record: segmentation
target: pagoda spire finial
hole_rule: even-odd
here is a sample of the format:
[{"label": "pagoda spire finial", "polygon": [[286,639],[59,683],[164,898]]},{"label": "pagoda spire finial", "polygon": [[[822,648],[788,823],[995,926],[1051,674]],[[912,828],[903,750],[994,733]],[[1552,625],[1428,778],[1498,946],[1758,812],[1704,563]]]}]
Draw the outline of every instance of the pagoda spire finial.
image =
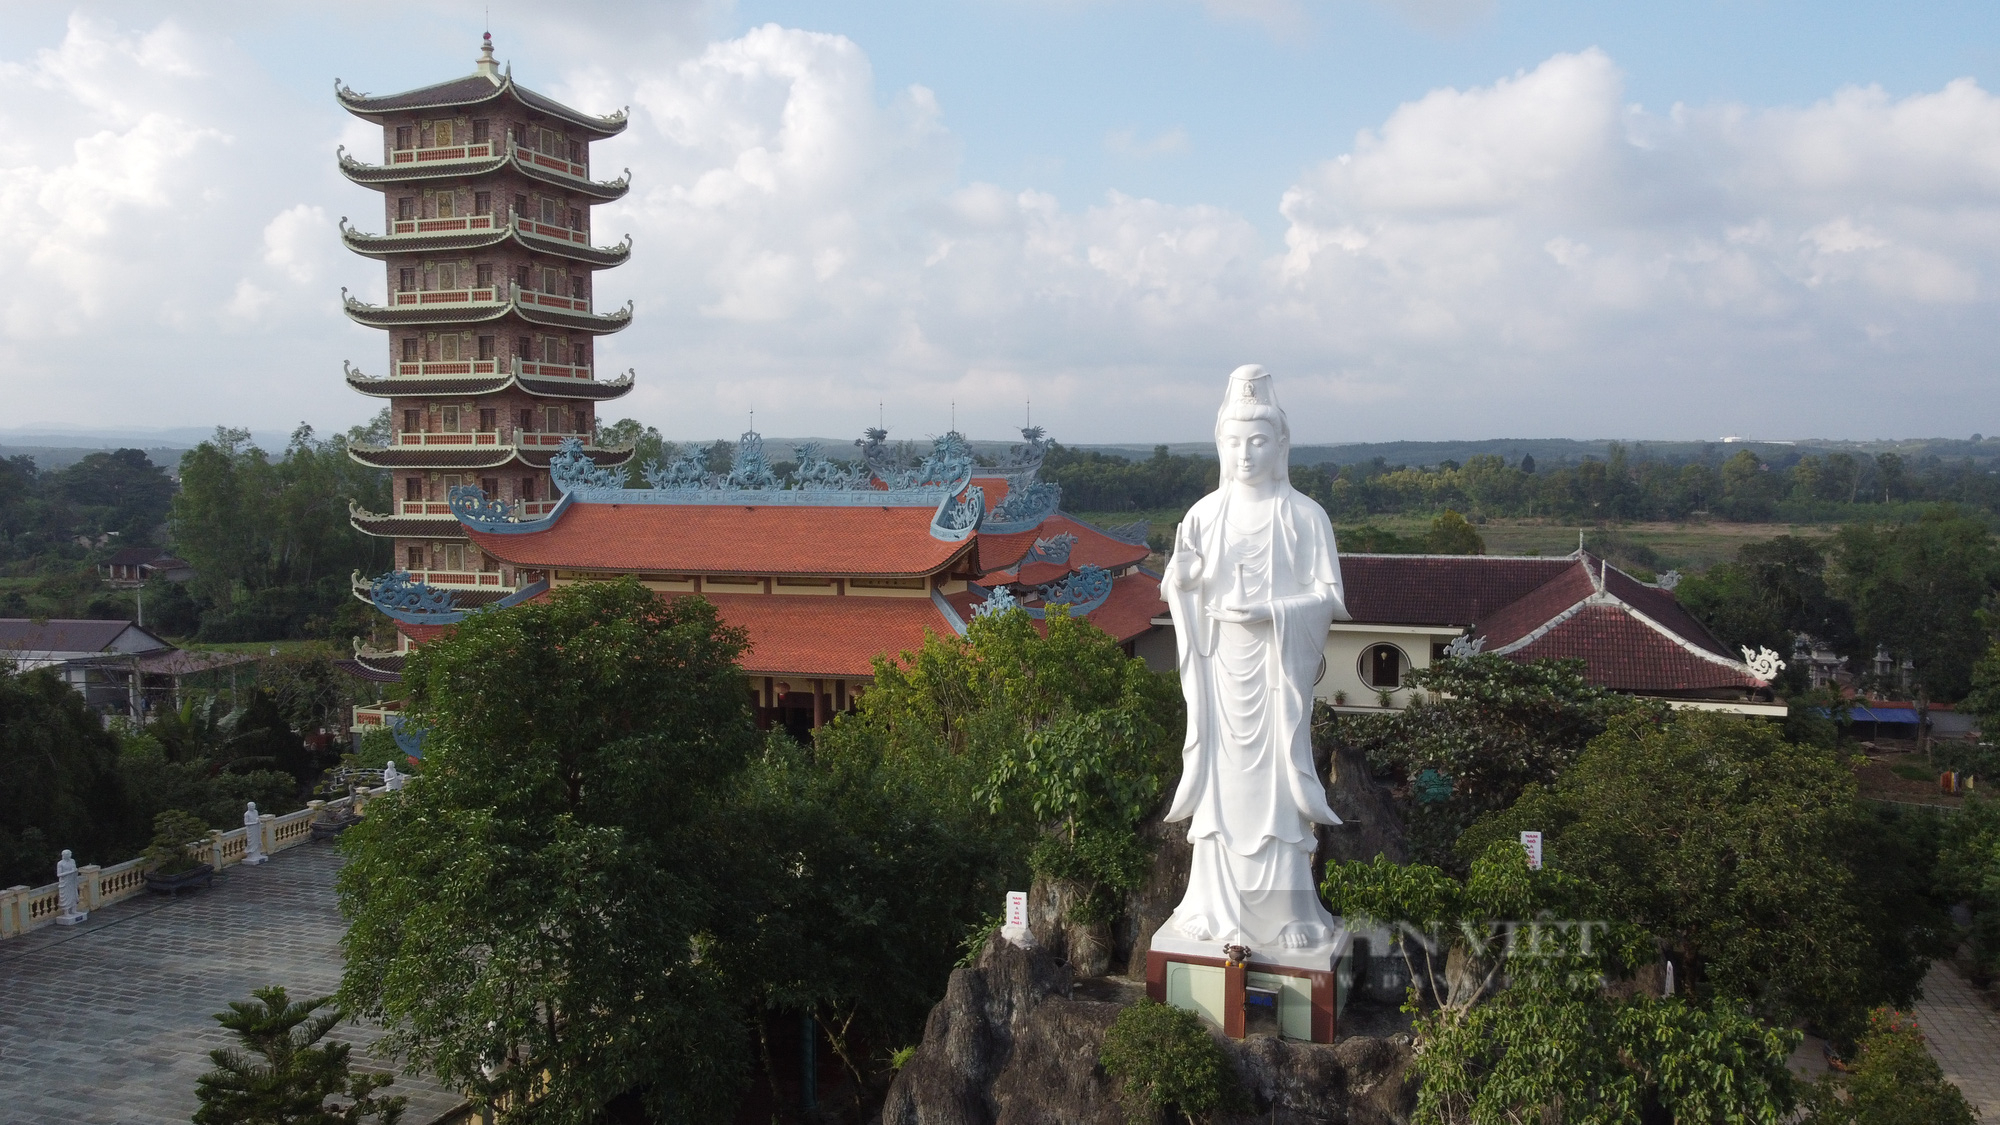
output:
[{"label": "pagoda spire finial", "polygon": [[483,33],[480,55],[476,62],[476,73],[493,81],[496,85],[500,83],[501,77],[494,51],[491,34],[490,31]]}]

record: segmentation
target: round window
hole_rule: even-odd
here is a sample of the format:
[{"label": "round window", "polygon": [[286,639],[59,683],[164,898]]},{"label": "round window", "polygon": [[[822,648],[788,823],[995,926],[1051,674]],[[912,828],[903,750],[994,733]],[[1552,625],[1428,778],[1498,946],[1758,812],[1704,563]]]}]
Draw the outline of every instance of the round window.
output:
[{"label": "round window", "polygon": [[1376,690],[1396,690],[1402,686],[1402,679],[1411,666],[1407,655],[1398,647],[1392,644],[1383,643],[1370,646],[1361,653],[1357,669],[1359,677],[1364,684]]}]

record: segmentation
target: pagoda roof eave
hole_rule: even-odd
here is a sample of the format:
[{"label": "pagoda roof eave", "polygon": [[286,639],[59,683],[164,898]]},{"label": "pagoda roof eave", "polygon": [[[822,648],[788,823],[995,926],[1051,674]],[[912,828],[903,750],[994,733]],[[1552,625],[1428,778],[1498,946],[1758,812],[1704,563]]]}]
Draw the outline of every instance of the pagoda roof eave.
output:
[{"label": "pagoda roof eave", "polygon": [[349,318],[362,325],[374,328],[432,324],[475,324],[502,320],[517,310],[511,301],[449,306],[374,306],[348,296],[343,288],[344,310]]},{"label": "pagoda roof eave", "polygon": [[425,235],[379,235],[363,232],[346,226],[347,219],[343,215],[340,228],[343,241],[352,252],[379,260],[386,260],[397,255],[487,249],[510,240],[523,249],[564,258],[594,268],[613,268],[630,259],[630,241],[611,247],[590,246],[522,231],[510,225],[497,230],[469,232],[448,232]]},{"label": "pagoda roof eave", "polygon": [[501,154],[482,161],[458,161],[434,164],[375,165],[356,160],[346,155],[343,145],[337,151],[340,169],[343,175],[355,184],[366,187],[386,187],[400,184],[482,176],[498,171],[511,161],[509,155]]},{"label": "pagoda roof eave", "polygon": [[530,324],[583,331],[599,335],[607,335],[620,331],[629,326],[633,313],[631,302],[617,312],[605,314],[529,306],[520,303],[518,290],[513,296],[511,312]]},{"label": "pagoda roof eave", "polygon": [[630,372],[610,382],[522,377],[511,374],[481,377],[424,377],[420,376],[371,378],[349,367],[346,380],[351,389],[371,397],[388,398],[439,395],[486,395],[516,387],[530,395],[541,398],[588,401],[605,401],[621,397],[632,389],[634,378]]},{"label": "pagoda roof eave", "polygon": [[385,114],[425,110],[471,108],[511,97],[525,107],[575,125],[604,139],[624,132],[630,121],[625,110],[604,116],[590,115],[516,84],[509,73],[495,79],[476,72],[471,75],[395,94],[376,97],[353,91],[335,79],[336,100],[352,114],[379,124]]},{"label": "pagoda roof eave", "polygon": [[616,201],[626,195],[630,189],[629,168],[621,179],[610,181],[594,181],[582,176],[575,176],[541,167],[531,159],[523,159],[524,149],[510,148],[509,156],[516,170],[528,179],[590,196],[600,202]]},{"label": "pagoda roof eave", "polygon": [[[548,468],[550,458],[559,450],[553,448],[534,449],[511,445],[464,449],[424,446],[373,447],[350,444],[347,453],[355,462],[374,468],[411,468],[463,470],[501,468],[513,463],[534,468]],[[589,452],[595,463],[605,466],[622,465],[634,456],[634,449],[594,449]]]},{"label": "pagoda roof eave", "polygon": [[350,525],[362,533],[376,538],[418,538],[467,539],[465,528],[454,518],[393,516],[366,511],[350,505]]}]

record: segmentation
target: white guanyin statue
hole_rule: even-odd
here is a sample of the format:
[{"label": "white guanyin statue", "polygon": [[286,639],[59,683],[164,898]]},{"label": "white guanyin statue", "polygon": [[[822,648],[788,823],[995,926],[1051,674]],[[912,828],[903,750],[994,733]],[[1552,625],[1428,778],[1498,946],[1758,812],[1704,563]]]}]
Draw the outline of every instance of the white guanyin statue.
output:
[{"label": "white guanyin statue", "polygon": [[1165,819],[1186,822],[1194,856],[1186,895],[1160,932],[1163,938],[1237,944],[1269,951],[1309,952],[1336,940],[1336,922],[1319,900],[1312,876],[1316,824],[1339,824],[1315,770],[1310,739],[1313,686],[1321,674],[1330,622],[1348,619],[1333,529],[1323,509],[1288,482],[1289,428],[1263,367],[1247,364],[1232,373],[1214,431],[1222,470],[1220,487],[1194,505],[1180,525],[1162,591],[1173,619],[1188,720],[1181,781]]}]

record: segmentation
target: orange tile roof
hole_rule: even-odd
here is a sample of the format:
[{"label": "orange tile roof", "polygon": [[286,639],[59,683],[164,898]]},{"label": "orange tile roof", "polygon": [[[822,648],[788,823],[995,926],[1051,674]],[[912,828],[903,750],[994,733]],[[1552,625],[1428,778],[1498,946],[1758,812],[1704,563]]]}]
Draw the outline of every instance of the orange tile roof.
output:
[{"label": "orange tile roof", "polygon": [[546,531],[508,536],[467,528],[467,535],[487,553],[517,566],[618,572],[918,576],[936,573],[973,548],[970,540],[951,544],[930,535],[931,507],[743,505],[733,504],[675,505],[577,503]]},{"label": "orange tile roof", "polygon": [[[740,663],[748,673],[818,676],[870,676],[875,655],[893,655],[922,648],[926,632],[948,637],[956,633],[930,598],[729,594],[706,593],[725,623],[748,632],[751,647]],[[668,593],[667,598],[694,596]]]},{"label": "orange tile roof", "polygon": [[[1115,538],[1091,525],[1059,511],[1031,531],[1002,535],[979,535],[979,559],[985,574],[994,575],[1002,581],[1015,581],[1035,585],[1051,582],[1085,565],[1095,565],[1114,571],[1145,561],[1151,550],[1144,544],[1132,544]],[[1047,539],[1063,533],[1075,534],[1077,538],[1066,564],[1030,563],[1020,566],[1017,575],[1000,576],[1001,571],[1013,571],[1037,539]]]}]

